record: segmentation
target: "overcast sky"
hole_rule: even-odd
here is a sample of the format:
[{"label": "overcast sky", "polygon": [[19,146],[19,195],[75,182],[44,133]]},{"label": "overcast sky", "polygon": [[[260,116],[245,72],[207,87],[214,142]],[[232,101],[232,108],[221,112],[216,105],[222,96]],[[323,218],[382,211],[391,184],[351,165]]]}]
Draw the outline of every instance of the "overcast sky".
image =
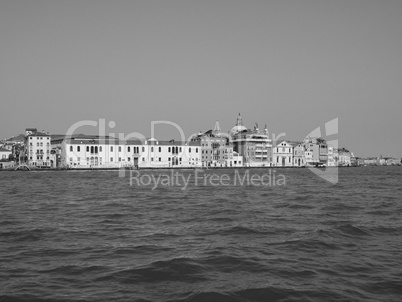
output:
[{"label": "overcast sky", "polygon": [[[194,132],[210,130],[218,119],[223,130],[228,131],[234,126],[238,112],[242,114],[245,126],[252,128],[257,121],[261,129],[266,122],[271,135],[284,132],[289,140],[303,139],[309,132],[321,126],[324,134],[324,123],[339,117],[339,146],[346,146],[358,156],[383,155],[402,156],[402,1],[349,0],[345,1],[233,1],[99,1],[36,1],[0,0],[0,91],[1,105],[0,139],[23,133],[27,126],[63,135],[72,124],[82,120],[98,120],[102,118],[117,123],[114,129],[107,128],[105,132],[139,132],[149,137],[151,120],[167,120],[180,124],[187,136]],[[176,136],[173,128],[158,127],[156,133],[158,139],[169,139]],[[96,128],[88,128],[77,132],[98,133]]]}]

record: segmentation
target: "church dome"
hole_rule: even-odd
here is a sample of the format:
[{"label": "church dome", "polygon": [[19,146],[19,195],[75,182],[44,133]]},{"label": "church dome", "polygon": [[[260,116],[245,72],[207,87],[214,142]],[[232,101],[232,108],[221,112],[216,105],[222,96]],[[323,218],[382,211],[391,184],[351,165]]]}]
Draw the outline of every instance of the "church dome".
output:
[{"label": "church dome", "polygon": [[237,125],[233,127],[230,132],[231,135],[235,135],[241,132],[246,131],[247,131],[247,128],[242,125]]},{"label": "church dome", "polygon": [[243,126],[242,118],[239,112],[239,116],[238,114],[236,125],[231,129],[230,133],[232,136],[237,134],[246,130],[247,132],[247,128]]}]

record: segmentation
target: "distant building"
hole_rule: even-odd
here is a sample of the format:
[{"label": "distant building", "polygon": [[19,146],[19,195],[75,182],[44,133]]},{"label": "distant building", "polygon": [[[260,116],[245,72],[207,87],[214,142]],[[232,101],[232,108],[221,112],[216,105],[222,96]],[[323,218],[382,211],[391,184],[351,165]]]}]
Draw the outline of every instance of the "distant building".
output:
[{"label": "distant building", "polygon": [[288,167],[293,166],[293,145],[288,142],[283,140],[284,141],[281,141],[277,142],[276,146],[273,147],[273,165],[279,167]]},{"label": "distant building", "polygon": [[306,164],[305,153],[305,149],[302,143],[298,142],[294,142],[293,144],[292,142],[293,150],[293,165],[298,167],[305,166]]},{"label": "distant building", "polygon": [[11,151],[3,147],[0,147],[0,160],[3,161],[8,161],[10,156],[12,153]]},{"label": "distant building", "polygon": [[158,168],[181,167],[197,167],[201,166],[201,152],[200,143],[196,141],[187,142],[169,141],[159,141],[153,138],[148,139],[144,141],[134,140],[130,140],[124,141],[109,137],[102,137],[86,135],[78,135],[80,136],[62,137],[52,141],[53,151],[60,147],[60,167],[75,168],[114,168],[129,167]]},{"label": "distant building", "polygon": [[304,152],[305,162],[306,166],[311,166],[315,165],[313,154],[313,151],[308,147],[306,147]]},{"label": "distant building", "polygon": [[50,137],[52,137],[44,132],[38,132],[34,127],[26,129],[25,145],[23,155],[24,153],[26,161],[29,166],[42,167],[51,167],[50,158],[51,142]]},{"label": "distant building", "polygon": [[201,149],[201,159],[202,165],[207,167],[211,166],[216,167],[223,167],[228,165],[228,161],[231,157],[233,152],[233,146],[231,143],[229,135],[221,132],[220,126],[218,120],[215,125],[214,130],[210,130],[204,133],[200,133],[198,136],[198,140],[200,141]]},{"label": "distant building", "polygon": [[314,138],[309,137],[305,138],[303,143],[306,150],[310,150],[311,153],[312,151],[312,156],[313,158],[311,164],[327,164],[328,162],[328,146],[325,140],[321,138]]},{"label": "distant building", "polygon": [[245,166],[252,166],[256,167],[261,166],[272,166],[272,143],[269,138],[268,131],[266,125],[262,134],[258,127],[257,123],[252,131],[243,126],[242,118],[239,112],[236,124],[231,130],[230,133],[233,144],[233,150],[241,156],[243,157],[243,162]]},{"label": "distant building", "polygon": [[337,150],[338,152],[338,166],[351,166],[351,152],[345,148],[341,148]]},{"label": "distant building", "polygon": [[334,147],[332,146],[328,146],[328,157],[327,164],[330,168],[331,167],[337,166],[337,163],[334,152]]}]

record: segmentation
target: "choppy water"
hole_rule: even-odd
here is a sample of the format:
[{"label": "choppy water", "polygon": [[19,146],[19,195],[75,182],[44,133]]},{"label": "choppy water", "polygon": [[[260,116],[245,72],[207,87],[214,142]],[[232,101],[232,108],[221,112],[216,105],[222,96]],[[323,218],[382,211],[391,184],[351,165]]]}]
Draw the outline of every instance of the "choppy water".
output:
[{"label": "choppy water", "polygon": [[[307,169],[276,169],[276,174],[285,174],[286,186],[213,186],[209,183],[196,183],[192,176],[189,184],[184,190],[182,186],[163,186],[152,190],[152,186],[130,186],[129,178],[119,178],[117,171],[51,172],[0,172],[0,301],[400,301],[402,296],[402,167],[364,167],[340,169],[340,182],[335,186],[321,180]],[[230,179],[235,176],[233,170],[209,170],[202,173],[228,174]],[[179,171],[180,175],[193,176],[194,171]],[[262,175],[268,171],[250,170],[251,174]],[[141,172],[151,176],[169,172]]]}]

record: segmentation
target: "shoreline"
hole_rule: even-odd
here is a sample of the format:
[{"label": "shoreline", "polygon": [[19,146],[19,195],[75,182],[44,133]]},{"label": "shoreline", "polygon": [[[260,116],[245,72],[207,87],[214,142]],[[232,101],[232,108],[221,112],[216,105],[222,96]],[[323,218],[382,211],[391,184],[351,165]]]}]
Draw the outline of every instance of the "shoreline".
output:
[{"label": "shoreline", "polygon": [[128,171],[132,170],[139,171],[153,171],[160,170],[164,171],[175,170],[224,170],[247,169],[286,169],[315,168],[319,169],[334,168],[350,168],[373,167],[388,167],[399,166],[401,165],[380,166],[371,165],[369,166],[334,166],[320,167],[318,168],[313,166],[309,167],[310,166],[284,166],[286,167],[278,166],[272,166],[250,167],[245,166],[239,167],[199,167],[195,168],[187,167],[179,167],[157,168],[147,167],[137,169],[131,168],[68,168],[35,168],[28,170],[15,170],[15,168],[9,169],[0,169],[0,172],[52,172],[63,171],[67,172],[76,171],[118,171],[123,169]]}]

